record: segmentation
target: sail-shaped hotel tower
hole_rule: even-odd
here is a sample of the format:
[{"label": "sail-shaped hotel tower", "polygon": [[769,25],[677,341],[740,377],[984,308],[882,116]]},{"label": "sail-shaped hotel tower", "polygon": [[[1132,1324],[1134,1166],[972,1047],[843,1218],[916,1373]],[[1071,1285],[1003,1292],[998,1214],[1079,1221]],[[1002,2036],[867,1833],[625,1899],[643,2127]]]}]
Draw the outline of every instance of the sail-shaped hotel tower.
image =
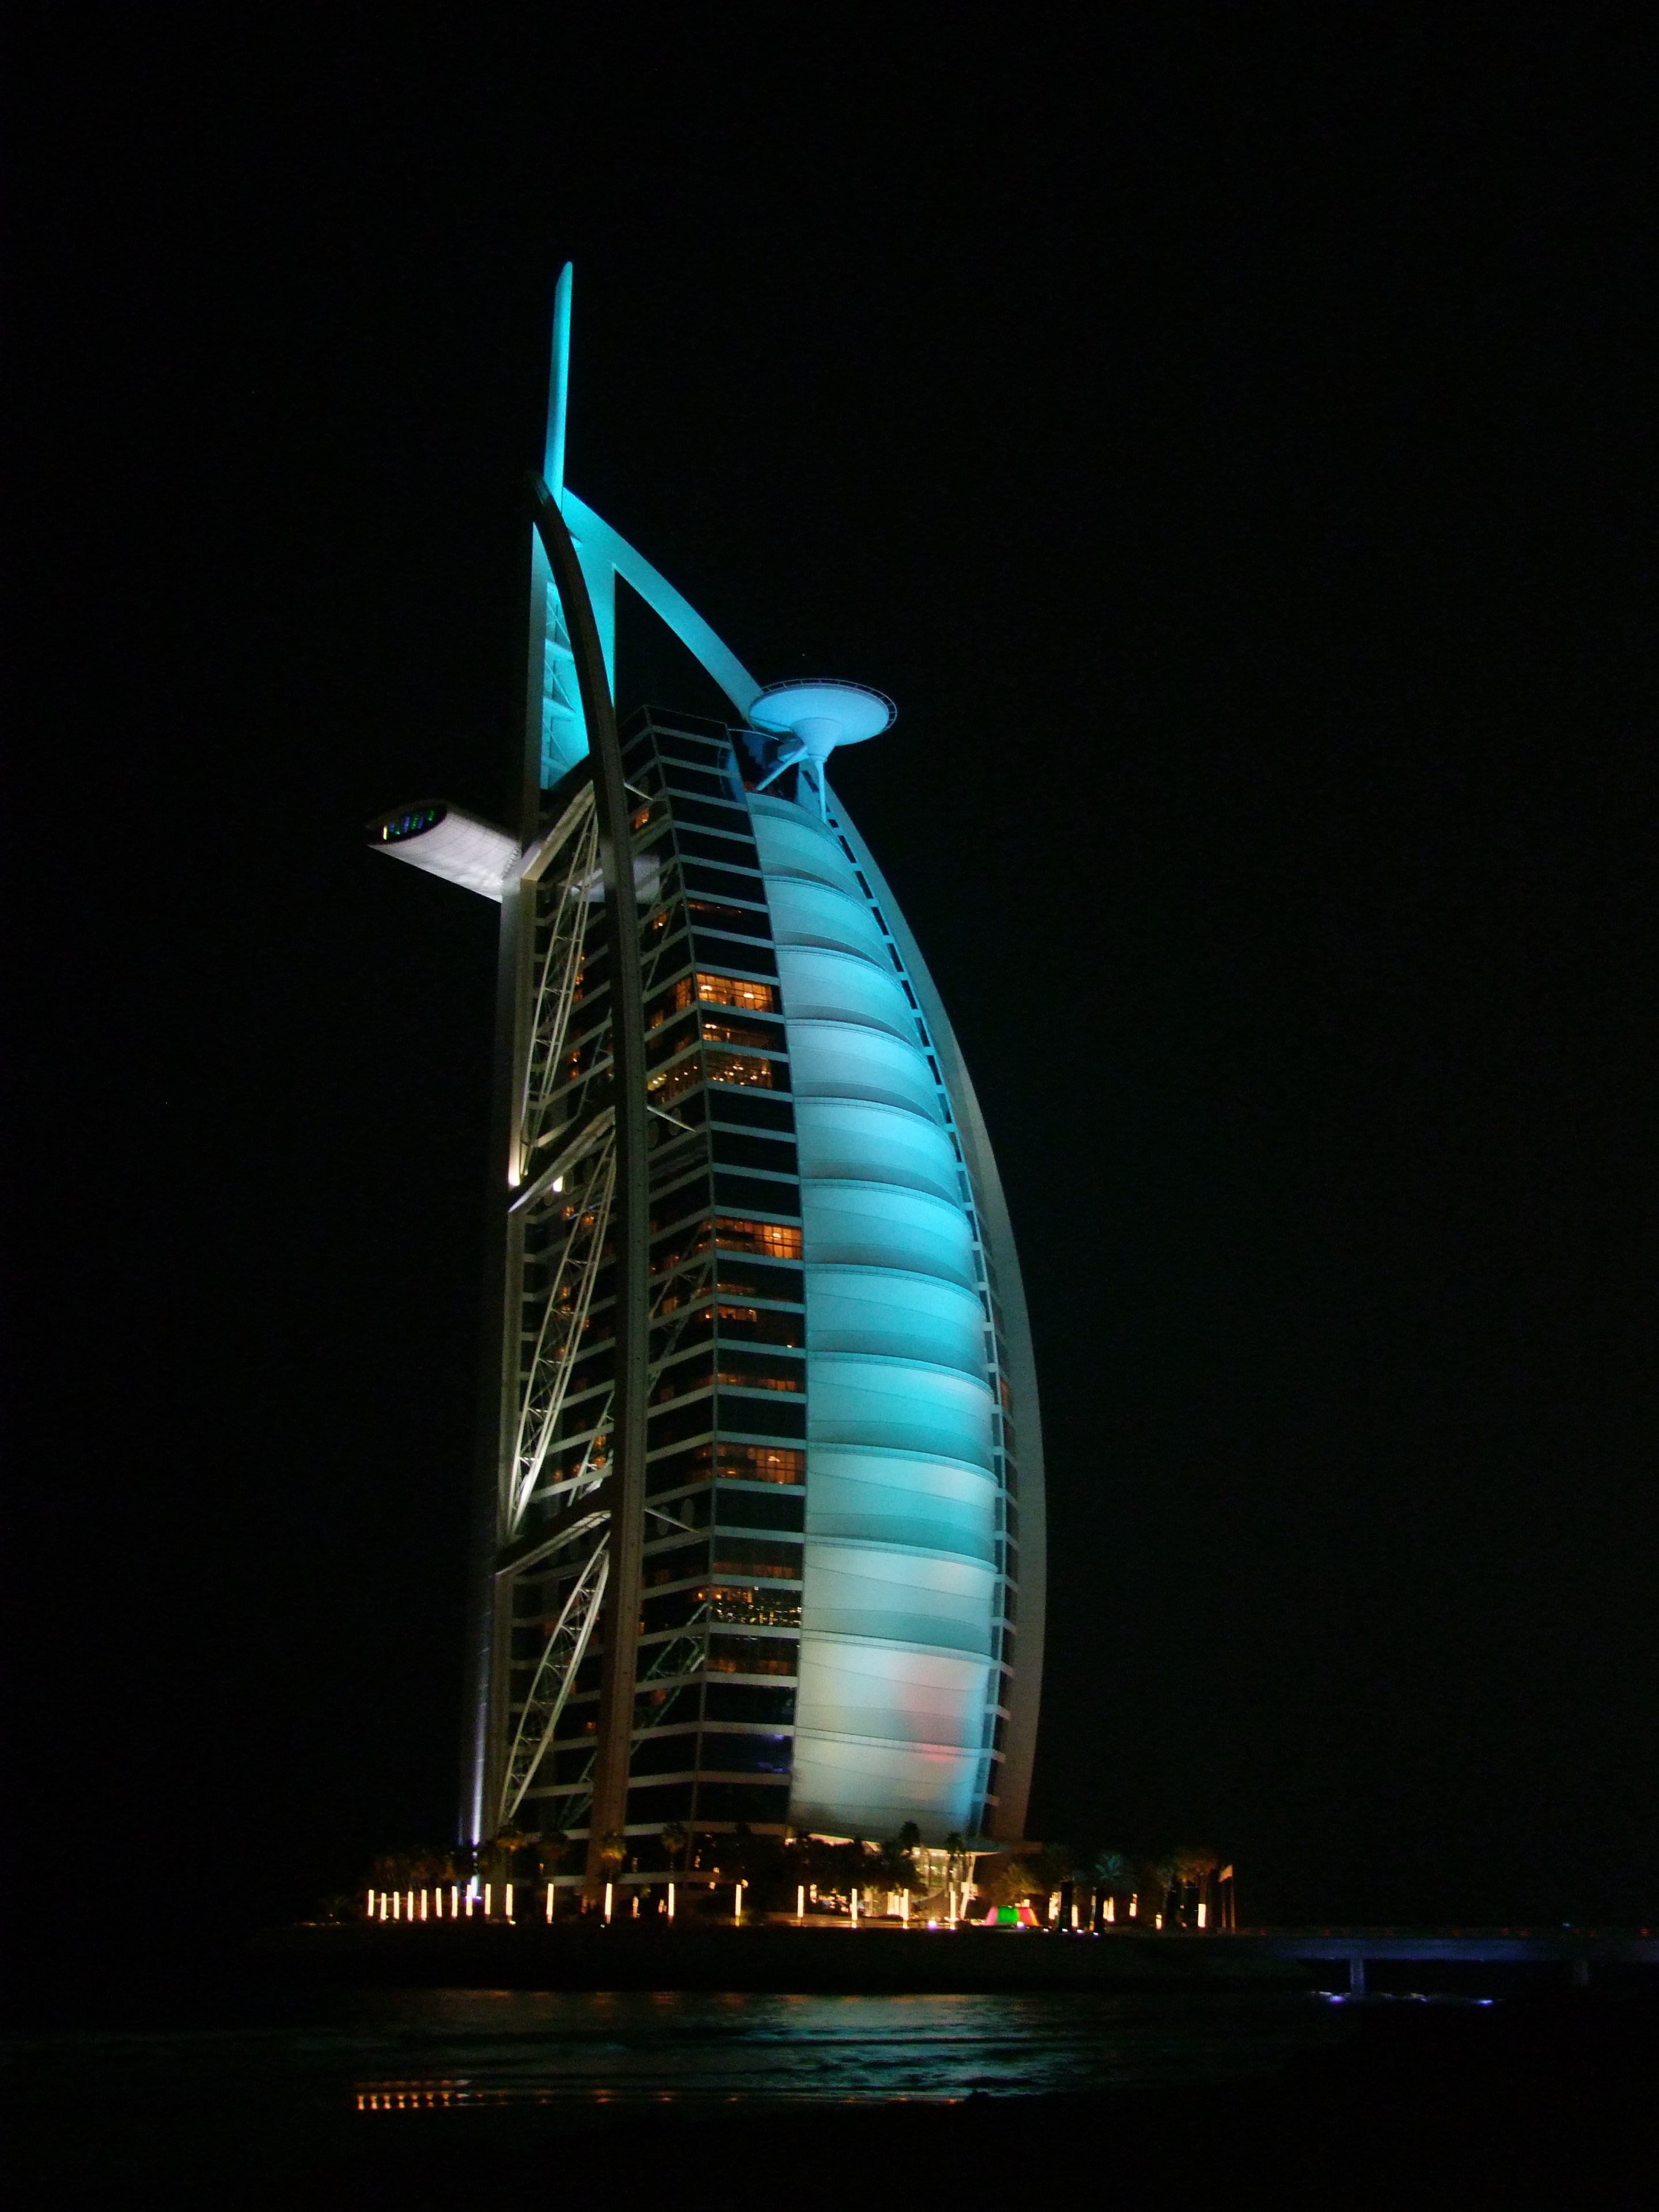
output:
[{"label": "sail-shaped hotel tower", "polygon": [[[952,1030],[896,901],[824,772],[830,750],[886,727],[891,702],[855,684],[758,684],[674,588],[562,483],[569,270],[559,284],[547,453],[532,526],[529,695],[518,820],[499,827],[435,802],[402,808],[372,826],[375,846],[501,904],[491,1266],[499,1274],[478,1493],[465,1819],[471,1841],[513,1829],[604,1839],[684,1827],[886,1836],[912,1820],[925,1838],[1022,1836],[1037,1716],[1043,1628],[1043,1486],[1036,1387],[1020,1277],[995,1164]],[[672,629],[731,702],[721,721],[653,705],[617,729],[612,700],[618,576]]]}]

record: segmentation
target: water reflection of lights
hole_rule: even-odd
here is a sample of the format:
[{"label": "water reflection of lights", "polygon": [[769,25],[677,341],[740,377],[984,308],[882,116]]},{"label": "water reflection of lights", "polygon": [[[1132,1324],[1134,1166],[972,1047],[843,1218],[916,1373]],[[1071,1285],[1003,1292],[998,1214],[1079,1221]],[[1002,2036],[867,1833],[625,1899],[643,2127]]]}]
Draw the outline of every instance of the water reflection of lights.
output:
[{"label": "water reflection of lights", "polygon": [[[415,2081],[358,2084],[356,2090],[356,2107],[361,2112],[439,2109],[449,2107],[546,2105],[562,2100],[558,2091],[550,2087],[495,2088],[448,2082]],[[600,2092],[597,2101],[604,2101],[608,2093]]]},{"label": "water reflection of lights", "polygon": [[[457,2109],[561,2108],[614,2117],[634,2110],[858,2102],[951,2102],[967,2095],[1066,2092],[1110,2081],[1238,2077],[1273,2071],[1291,2051],[1325,2042],[1354,2012],[1302,1993],[1132,1998],[1048,1993],[1040,1996],[764,1995],[729,1991],[573,1993],[503,1991],[401,1992],[354,2009],[349,2034],[359,2045],[335,2077],[345,2111],[412,2115]],[[362,2035],[392,2037],[400,2048],[362,2049]]]}]

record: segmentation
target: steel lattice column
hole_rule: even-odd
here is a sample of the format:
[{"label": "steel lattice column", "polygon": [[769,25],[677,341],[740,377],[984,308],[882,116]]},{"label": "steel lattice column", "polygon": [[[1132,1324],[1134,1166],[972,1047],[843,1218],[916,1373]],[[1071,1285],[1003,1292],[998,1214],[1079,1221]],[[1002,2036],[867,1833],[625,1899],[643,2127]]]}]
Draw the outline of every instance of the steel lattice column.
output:
[{"label": "steel lattice column", "polygon": [[612,702],[598,629],[576,551],[556,503],[544,483],[535,485],[535,526],[554,574],[573,650],[592,764],[611,995],[611,1041],[617,1156],[613,1222],[615,1246],[616,1374],[611,1482],[611,1568],[605,1601],[605,1650],[587,1863],[590,1881],[599,1878],[605,1838],[624,1825],[637,1665],[644,1514],[647,1359],[648,1210],[644,1008],[629,805]]}]

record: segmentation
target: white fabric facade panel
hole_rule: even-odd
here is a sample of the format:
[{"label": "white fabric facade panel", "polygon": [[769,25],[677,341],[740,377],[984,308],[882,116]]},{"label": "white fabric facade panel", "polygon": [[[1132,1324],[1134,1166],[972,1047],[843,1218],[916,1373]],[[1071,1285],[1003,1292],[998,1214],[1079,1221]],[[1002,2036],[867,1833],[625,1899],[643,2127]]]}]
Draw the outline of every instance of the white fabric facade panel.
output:
[{"label": "white fabric facade panel", "polygon": [[768,893],[775,941],[781,945],[817,946],[853,952],[889,969],[895,964],[871,908],[860,894],[796,878],[776,878]]},{"label": "white fabric facade panel", "polygon": [[827,1537],[866,1538],[994,1564],[996,1486],[981,1468],[924,1454],[819,1444],[812,1455],[813,1521],[816,1532]]},{"label": "white fabric facade panel", "polygon": [[940,1095],[926,1057],[918,1047],[889,1033],[850,1025],[846,1021],[803,1020],[789,1023],[792,1079],[796,1098],[854,1098],[906,1109],[937,1123],[943,1121]]},{"label": "white fabric facade panel", "polygon": [[963,1832],[974,1816],[981,1761],[974,1752],[939,1746],[899,1745],[860,1739],[848,1734],[811,1734],[797,1729],[790,1817],[798,1827],[815,1832],[890,1837],[907,1821],[915,1821],[926,1838]]},{"label": "white fabric facade panel", "polygon": [[801,1186],[805,1251],[817,1262],[878,1267],[886,1263],[902,1270],[934,1275],[969,1287],[975,1283],[973,1239],[961,1205],[895,1186],[826,1180],[815,1182],[804,1176]]},{"label": "white fabric facade panel", "polygon": [[930,1275],[875,1267],[809,1267],[806,1278],[807,1298],[815,1316],[814,1350],[894,1356],[950,1368],[981,1379],[985,1371],[985,1333],[982,1310],[974,1292]]},{"label": "white fabric facade panel", "polygon": [[809,1528],[806,1541],[803,1632],[891,1640],[934,1650],[988,1656],[988,1615],[995,1571],[977,1561],[860,1540],[817,1538]]},{"label": "white fabric facade panel", "polygon": [[787,801],[751,801],[750,809],[761,848],[762,866],[769,884],[798,878],[830,884],[852,896],[862,896],[855,869],[826,826]]},{"label": "white fabric facade panel", "polygon": [[811,1311],[808,1306],[808,1437],[811,1442],[898,1447],[982,1467],[988,1474],[994,1468],[990,1389],[984,1380],[917,1361],[864,1354],[814,1353],[811,1349]]},{"label": "white fabric facade panel", "polygon": [[855,954],[816,947],[780,945],[777,954],[786,1011],[798,1008],[801,1018],[835,1020],[864,1025],[912,1042],[915,1036],[915,1017],[895,971]]},{"label": "white fabric facade panel", "polygon": [[854,1735],[880,1743],[927,1745],[977,1751],[981,1731],[977,1718],[965,1735],[961,1723],[964,1711],[977,1715],[984,1702],[988,1669],[986,1662],[969,1656],[920,1652],[893,1646],[872,1646],[860,1639],[819,1638],[812,1691],[803,1688],[798,1708],[798,1723],[805,1731],[833,1736],[838,1723],[846,1723]]},{"label": "white fabric facade panel", "polygon": [[916,1012],[855,871],[828,825],[789,802],[757,795],[750,805],[778,951],[800,1162],[808,1356],[806,1535],[792,1820],[824,1832],[889,1835],[911,1820],[933,1843],[975,1825],[985,1784],[985,1738],[997,1599],[997,1504],[991,1379],[974,1221],[943,1096],[919,1037]]},{"label": "white fabric facade panel", "polygon": [[904,1109],[845,1097],[820,1097],[797,1101],[796,1129],[802,1177],[888,1182],[928,1192],[950,1200],[960,1198],[961,1172],[944,1128]]}]

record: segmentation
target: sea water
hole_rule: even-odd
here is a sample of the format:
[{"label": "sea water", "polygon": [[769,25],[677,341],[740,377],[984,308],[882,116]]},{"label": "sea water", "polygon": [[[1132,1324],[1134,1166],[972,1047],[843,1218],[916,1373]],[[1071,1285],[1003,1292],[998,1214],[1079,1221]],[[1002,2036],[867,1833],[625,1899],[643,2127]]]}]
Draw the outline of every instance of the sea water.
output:
[{"label": "sea water", "polygon": [[622,2106],[817,2104],[1082,2094],[1142,2083],[1240,2079],[1273,2074],[1291,2057],[1343,2033],[1343,2021],[1315,1996],[1294,1993],[1103,1996],[1088,1994],[832,1995],[556,1992],[478,1990],[376,1990],[312,1997],[298,2017],[227,2025],[72,2031],[10,2038],[8,2056],[15,2085],[94,2106],[185,2103],[218,2108],[286,2102],[371,2115],[445,2107],[532,2106],[559,2109],[577,2124]]}]

